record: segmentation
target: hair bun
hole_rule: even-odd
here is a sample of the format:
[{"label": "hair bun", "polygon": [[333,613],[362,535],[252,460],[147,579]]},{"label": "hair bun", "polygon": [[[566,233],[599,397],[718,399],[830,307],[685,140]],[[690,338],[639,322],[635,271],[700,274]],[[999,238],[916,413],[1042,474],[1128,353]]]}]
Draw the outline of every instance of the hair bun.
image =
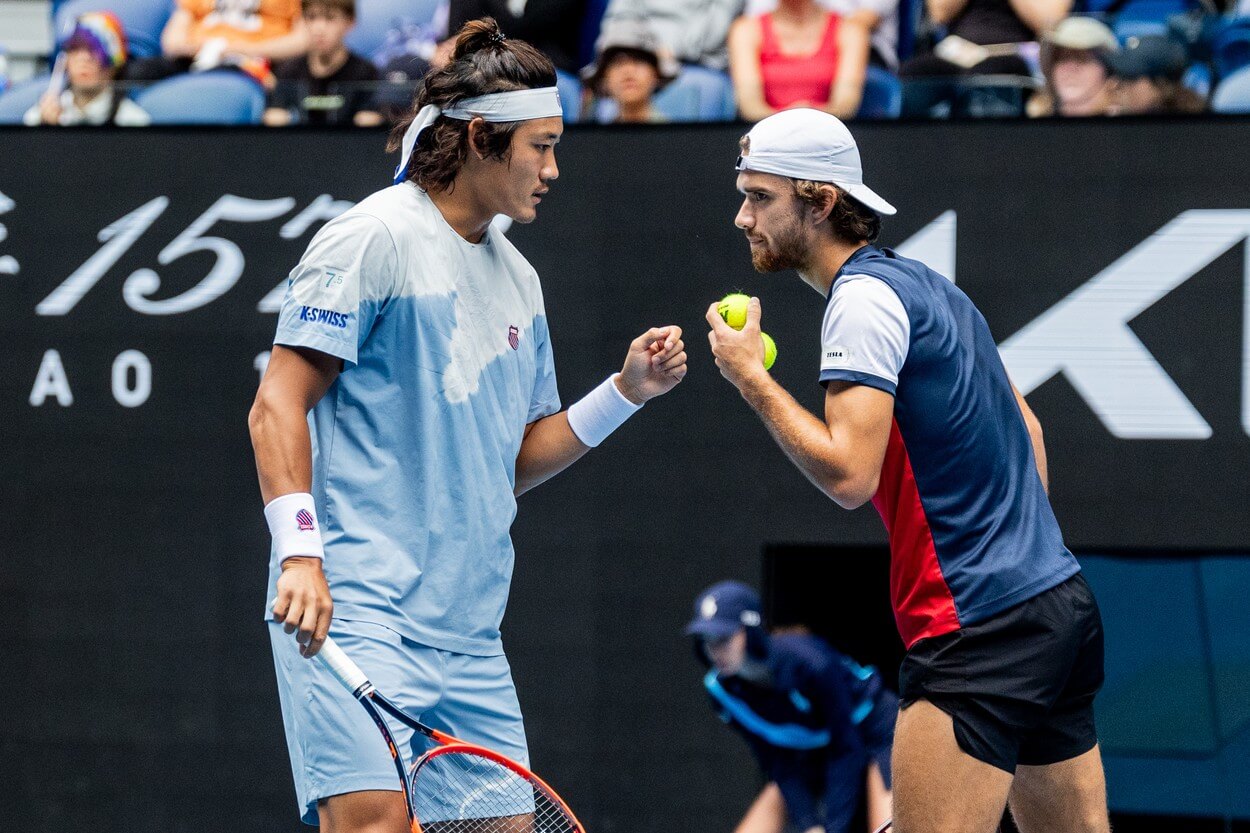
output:
[{"label": "hair bun", "polygon": [[465,23],[457,37],[453,54],[453,61],[486,49],[503,45],[507,39],[494,18],[490,17],[485,17]]}]

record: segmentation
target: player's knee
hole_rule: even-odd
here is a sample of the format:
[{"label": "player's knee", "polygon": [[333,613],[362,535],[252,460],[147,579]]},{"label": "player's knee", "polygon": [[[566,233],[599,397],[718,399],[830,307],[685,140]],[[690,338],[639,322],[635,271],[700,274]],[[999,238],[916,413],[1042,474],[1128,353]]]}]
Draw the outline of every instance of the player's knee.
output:
[{"label": "player's knee", "polygon": [[1105,807],[1101,808],[1095,807],[1087,807],[1082,815],[1080,821],[1082,833],[1106,833],[1110,830],[1108,813]]}]

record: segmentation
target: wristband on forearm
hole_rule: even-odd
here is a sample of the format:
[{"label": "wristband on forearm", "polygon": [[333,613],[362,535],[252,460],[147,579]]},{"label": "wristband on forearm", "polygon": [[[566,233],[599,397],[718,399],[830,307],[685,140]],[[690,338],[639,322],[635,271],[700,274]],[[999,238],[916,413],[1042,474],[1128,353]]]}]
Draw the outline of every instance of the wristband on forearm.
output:
[{"label": "wristband on forearm", "polygon": [[276,498],[266,505],[264,511],[273,542],[279,565],[288,558],[298,556],[324,559],[324,551],[313,498],[310,493],[292,493]]},{"label": "wristband on forearm", "polygon": [[588,447],[595,447],[642,407],[626,398],[617,387],[615,379],[620,374],[614,374],[580,400],[568,408],[567,415],[570,427],[579,440]]}]

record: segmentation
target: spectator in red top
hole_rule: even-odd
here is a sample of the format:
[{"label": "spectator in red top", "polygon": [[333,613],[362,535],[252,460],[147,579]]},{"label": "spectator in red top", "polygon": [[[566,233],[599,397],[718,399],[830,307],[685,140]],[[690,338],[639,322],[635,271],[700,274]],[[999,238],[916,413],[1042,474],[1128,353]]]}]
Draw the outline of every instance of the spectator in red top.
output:
[{"label": "spectator in red top", "polygon": [[800,107],[822,110],[842,118],[852,118],[859,108],[869,53],[870,31],[857,20],[841,17],[827,10],[813,0],[780,0],[775,11],[756,16],[739,18],[732,26],[729,38],[730,66],[740,113],[748,121],[757,121],[781,110]]}]

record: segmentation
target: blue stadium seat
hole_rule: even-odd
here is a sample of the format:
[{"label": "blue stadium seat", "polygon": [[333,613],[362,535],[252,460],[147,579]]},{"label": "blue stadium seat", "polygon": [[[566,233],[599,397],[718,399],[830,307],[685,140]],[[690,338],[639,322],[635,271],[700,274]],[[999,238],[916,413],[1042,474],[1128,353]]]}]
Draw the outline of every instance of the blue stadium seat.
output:
[{"label": "blue stadium seat", "polygon": [[1212,85],[1212,71],[1209,65],[1202,63],[1194,63],[1186,70],[1181,80],[1183,85],[1204,98],[1208,98],[1210,94]]},{"label": "blue stadium seat", "polygon": [[1250,18],[1239,18],[1228,22],[1215,36],[1211,44],[1212,60],[1216,75],[1221,78],[1226,77],[1246,66],[1250,66]]},{"label": "blue stadium seat", "polygon": [[265,97],[260,85],[249,77],[239,72],[224,70],[175,77],[155,84],[136,96],[136,103],[151,116],[153,124],[259,124],[263,113]]},{"label": "blue stadium seat", "polygon": [[557,85],[563,114],[563,118],[566,123],[573,123],[580,120],[582,101],[582,86],[580,81],[575,77],[561,70],[557,70]]},{"label": "blue stadium seat", "polygon": [[732,83],[726,73],[691,65],[683,65],[681,74],[654,98],[656,107],[673,121],[681,122],[698,121],[710,122],[735,120],[736,116],[736,106]]},{"label": "blue stadium seat", "polygon": [[440,4],[439,0],[358,0],[356,24],[345,38],[348,48],[365,57],[370,57],[382,47],[386,40],[388,33],[403,21],[429,26],[434,20]]},{"label": "blue stadium seat", "polygon": [[55,30],[58,43],[68,36],[77,17],[84,13],[94,11],[111,11],[118,17],[126,33],[131,57],[138,58],[151,57],[160,54],[160,35],[174,8],[174,0],[68,0],[57,8],[55,15]]},{"label": "blue stadium seat", "polygon": [[14,84],[10,89],[0,95],[0,124],[23,124],[22,120],[25,113],[30,107],[36,104],[47,88],[50,76],[43,76]]},{"label": "blue stadium seat", "polygon": [[902,84],[896,75],[881,67],[870,65],[867,70],[861,103],[856,115],[857,119],[893,119],[900,115],[902,103]]},{"label": "blue stadium seat", "polygon": [[1219,83],[1211,100],[1211,107],[1213,111],[1221,113],[1250,113],[1250,67],[1245,67],[1231,75]]},{"label": "blue stadium seat", "polygon": [[1111,25],[1114,33],[1122,43],[1133,37],[1139,37],[1149,35],[1168,35],[1168,19],[1174,15],[1179,15],[1198,7],[1197,0],[1130,0],[1116,15]]}]

